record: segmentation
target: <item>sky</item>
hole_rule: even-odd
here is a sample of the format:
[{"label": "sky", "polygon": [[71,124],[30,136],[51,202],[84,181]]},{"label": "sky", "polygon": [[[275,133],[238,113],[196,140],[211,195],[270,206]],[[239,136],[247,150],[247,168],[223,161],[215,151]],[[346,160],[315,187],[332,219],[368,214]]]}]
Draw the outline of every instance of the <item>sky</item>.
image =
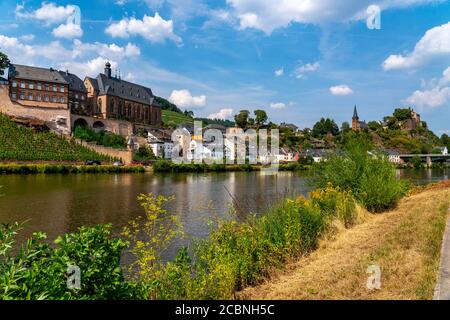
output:
[{"label": "sky", "polygon": [[13,63],[55,68],[72,72],[82,78],[103,72],[105,61],[111,61],[114,74],[120,74],[123,79],[148,86],[157,95],[169,99],[183,109],[192,110],[196,116],[229,119],[240,110],[266,109],[271,121],[293,123],[302,128],[311,127],[322,117],[332,117],[339,125],[344,121],[350,121],[356,104],[361,120],[380,120],[398,107],[412,106],[437,134],[450,133],[450,1],[442,0],[224,0],[154,0],[24,1],[20,2],[0,0],[0,51],[7,53]]}]

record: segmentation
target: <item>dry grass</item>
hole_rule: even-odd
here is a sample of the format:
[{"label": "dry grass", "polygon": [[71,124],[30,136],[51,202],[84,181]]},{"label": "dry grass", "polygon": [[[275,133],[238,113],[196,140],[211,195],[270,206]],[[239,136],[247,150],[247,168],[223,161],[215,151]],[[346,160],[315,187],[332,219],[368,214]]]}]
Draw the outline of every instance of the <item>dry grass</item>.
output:
[{"label": "dry grass", "polygon": [[[448,183],[423,190],[401,201],[396,210],[377,215],[360,212],[361,223],[350,230],[338,230],[334,237],[324,240],[315,252],[295,263],[291,264],[282,272],[276,272],[272,279],[259,286],[246,289],[238,297],[242,299],[431,299],[436,281],[442,239],[450,203],[450,189]],[[381,290],[369,291],[366,286],[368,276],[367,267],[373,264],[379,265],[382,271]]]}]

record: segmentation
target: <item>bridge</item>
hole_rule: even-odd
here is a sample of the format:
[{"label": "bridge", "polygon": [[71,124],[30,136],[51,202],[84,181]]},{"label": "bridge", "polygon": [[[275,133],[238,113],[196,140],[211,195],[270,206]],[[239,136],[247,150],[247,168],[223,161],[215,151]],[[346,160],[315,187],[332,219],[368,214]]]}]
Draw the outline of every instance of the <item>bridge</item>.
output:
[{"label": "bridge", "polygon": [[422,159],[424,161],[426,161],[427,165],[431,165],[433,161],[450,161],[450,154],[401,154],[397,156],[403,160],[409,160],[413,158],[418,157]]}]

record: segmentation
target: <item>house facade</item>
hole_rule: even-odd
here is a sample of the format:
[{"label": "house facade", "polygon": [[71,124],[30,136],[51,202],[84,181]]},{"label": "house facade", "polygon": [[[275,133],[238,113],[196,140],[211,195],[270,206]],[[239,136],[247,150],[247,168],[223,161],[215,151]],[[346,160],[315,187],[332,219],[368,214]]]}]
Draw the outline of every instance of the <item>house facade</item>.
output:
[{"label": "house facade", "polygon": [[98,118],[126,120],[136,124],[151,125],[160,125],[162,121],[161,110],[161,106],[156,102],[151,89],[140,85],[129,82],[112,76],[111,64],[106,63],[104,73],[98,75],[96,79],[87,77],[84,82],[87,91],[88,107],[90,115]]},{"label": "house facade", "polygon": [[59,72],[51,68],[42,68],[13,64],[10,68],[8,73],[9,87],[9,94],[11,101],[15,102],[26,107],[30,107],[56,109],[69,109],[69,84]]},{"label": "house facade", "polygon": [[87,91],[83,81],[76,75],[71,73],[67,70],[68,71],[58,71],[68,84],[68,101],[69,107],[72,113],[80,115],[88,115],[89,111],[87,108]]}]

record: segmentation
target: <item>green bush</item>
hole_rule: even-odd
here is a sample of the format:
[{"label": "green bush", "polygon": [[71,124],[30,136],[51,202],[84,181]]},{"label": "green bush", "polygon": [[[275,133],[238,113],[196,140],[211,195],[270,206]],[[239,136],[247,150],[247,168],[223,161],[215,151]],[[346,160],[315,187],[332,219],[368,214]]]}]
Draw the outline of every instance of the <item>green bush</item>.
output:
[{"label": "green bush", "polygon": [[115,166],[111,165],[91,166],[77,166],[61,164],[56,165],[50,164],[38,164],[34,165],[30,164],[0,164],[0,174],[66,174],[89,173],[140,173],[145,172],[144,167],[140,166]]},{"label": "green bush", "polygon": [[[19,299],[71,299],[129,299],[137,296],[136,287],[124,280],[120,264],[121,251],[127,247],[127,243],[120,239],[111,237],[111,226],[99,226],[92,228],[81,227],[76,233],[67,234],[55,240],[56,247],[54,248],[47,243],[45,233],[35,233],[21,248],[18,253],[14,253],[15,238],[19,230],[19,224],[13,225],[1,225],[0,230],[0,300]],[[69,266],[79,266],[81,273],[81,289],[69,289],[67,283]]]},{"label": "green bush", "polygon": [[126,141],[124,137],[111,133],[102,131],[98,132],[94,130],[87,127],[81,126],[76,126],[73,133],[74,137],[86,141],[91,142],[95,142],[96,144],[114,148],[121,149],[126,147]]},{"label": "green bush", "polygon": [[315,164],[312,182],[320,188],[325,188],[329,184],[342,190],[348,190],[352,191],[356,199],[362,203],[367,209],[373,212],[378,212],[392,207],[396,204],[398,200],[406,194],[408,187],[407,182],[396,179],[396,168],[387,158],[382,155],[371,152],[364,143],[356,139],[349,142],[342,153],[333,155],[326,161],[316,165]]}]

